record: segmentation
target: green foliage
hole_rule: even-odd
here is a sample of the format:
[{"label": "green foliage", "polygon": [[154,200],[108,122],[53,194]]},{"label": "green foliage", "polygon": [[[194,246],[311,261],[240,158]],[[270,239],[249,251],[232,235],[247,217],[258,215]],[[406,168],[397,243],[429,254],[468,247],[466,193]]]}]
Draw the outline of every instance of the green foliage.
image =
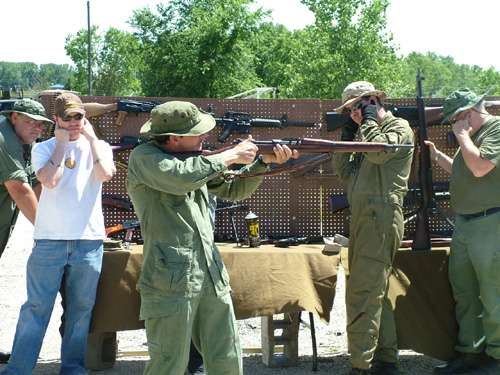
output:
[{"label": "green foliage", "polygon": [[135,11],[130,23],[137,29],[136,35],[142,43],[144,54],[144,64],[141,74],[145,95],[192,97],[221,97],[231,95],[261,85],[262,82],[255,70],[255,56],[250,46],[257,27],[264,15],[260,10],[250,11],[249,6],[254,0],[174,0],[165,5],[158,5],[156,13],[146,9]]},{"label": "green foliage", "polygon": [[[134,34],[111,28],[104,32],[92,27],[92,72],[94,93],[100,95],[132,95],[190,97],[224,97],[262,86],[279,87],[281,98],[340,98],[344,87],[352,81],[367,80],[387,92],[390,97],[415,97],[415,74],[420,68],[426,78],[423,85],[425,96],[442,97],[460,87],[468,87],[480,94],[489,90],[489,95],[500,95],[500,72],[492,67],[487,69],[476,66],[455,64],[453,58],[430,54],[412,53],[404,57],[397,57],[397,49],[387,28],[386,13],[390,0],[301,0],[315,15],[315,24],[293,31],[269,21],[269,11],[257,7],[254,0],[172,0],[158,5],[154,11],[147,8],[136,10],[130,20]],[[0,85],[46,89],[51,83],[65,83],[68,88],[87,94],[87,32],[82,30],[67,37],[65,47],[75,66],[49,64],[38,66],[32,63],[14,63],[0,62]]]},{"label": "green foliage", "polygon": [[[425,77],[424,86],[424,90],[425,96],[432,97],[444,97],[453,91],[460,88],[467,87],[480,94],[490,90],[489,95],[500,95],[500,72],[493,68],[483,69],[478,66],[464,65],[455,63],[452,57],[446,57],[437,55],[433,53],[422,54],[418,53],[412,53],[402,59],[403,73],[403,82],[410,82],[415,76],[416,69],[421,69]],[[414,96],[414,84],[413,86],[401,91],[401,96]]]},{"label": "green foliage", "polygon": [[[91,62],[93,95],[133,96],[142,94],[141,84],[137,72],[137,67],[141,65],[142,57],[138,40],[131,34],[111,27],[103,34],[99,33],[97,27],[92,27],[91,32]],[[69,35],[66,39],[65,50],[76,65],[76,73],[71,83],[72,89],[82,92],[88,92],[87,75],[87,30],[81,30],[74,35]]]},{"label": "green foliage", "polygon": [[73,72],[69,65],[65,64],[61,65],[55,64],[43,64],[39,66],[30,62],[20,62],[22,63],[0,61],[0,87],[18,87],[24,90],[41,90],[48,89],[50,85],[58,83],[65,84]]}]

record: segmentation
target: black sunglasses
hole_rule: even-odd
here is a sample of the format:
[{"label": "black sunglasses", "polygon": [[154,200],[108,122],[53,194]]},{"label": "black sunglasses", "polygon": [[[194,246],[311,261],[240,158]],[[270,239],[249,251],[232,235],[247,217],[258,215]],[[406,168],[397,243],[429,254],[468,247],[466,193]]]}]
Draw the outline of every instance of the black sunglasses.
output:
[{"label": "black sunglasses", "polygon": [[72,115],[66,115],[62,117],[62,120],[66,122],[68,122],[72,120],[80,121],[83,117],[83,115],[79,113],[78,114]]}]

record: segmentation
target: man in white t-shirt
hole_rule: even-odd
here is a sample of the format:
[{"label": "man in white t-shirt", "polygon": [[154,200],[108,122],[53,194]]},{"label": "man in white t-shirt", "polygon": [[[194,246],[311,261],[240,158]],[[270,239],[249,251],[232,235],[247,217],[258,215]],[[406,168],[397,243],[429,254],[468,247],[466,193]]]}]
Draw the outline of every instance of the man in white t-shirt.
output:
[{"label": "man in white t-shirt", "polygon": [[101,201],[102,182],[110,180],[115,172],[111,147],[105,142],[97,139],[90,123],[85,119],[85,111],[79,97],[70,93],[64,93],[55,98],[55,137],[36,145],[32,152],[32,163],[38,179],[43,186],[36,215],[34,235],[35,243],[27,265],[27,302],[22,306],[17,326],[11,357],[2,374],[30,375],[35,366],[63,275],[65,279],[65,326],[61,349],[61,375],[74,375],[87,374],[84,363],[88,332],[102,262],[103,242],[105,232]]}]

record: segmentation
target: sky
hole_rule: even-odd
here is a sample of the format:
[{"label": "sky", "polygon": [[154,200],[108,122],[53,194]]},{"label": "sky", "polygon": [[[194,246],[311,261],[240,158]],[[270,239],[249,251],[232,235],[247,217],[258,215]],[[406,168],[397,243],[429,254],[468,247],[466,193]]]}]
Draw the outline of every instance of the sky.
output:
[{"label": "sky", "polygon": [[[434,52],[440,55],[452,56],[457,63],[476,65],[486,68],[492,66],[500,71],[500,48],[498,48],[498,16],[500,12],[500,0],[416,0],[392,0],[388,12],[388,30],[392,33],[399,55],[406,55],[411,52]],[[2,30],[10,30],[9,35],[4,33],[0,45],[0,61],[30,61],[38,64],[47,63],[71,63],[64,50],[64,43],[67,35],[87,27],[86,10],[87,0],[1,0]],[[134,10],[146,6],[153,7],[161,0],[90,0],[92,25],[98,25],[102,32],[111,26],[121,29],[132,31],[126,23]],[[256,0],[257,4],[272,11],[273,21],[284,25],[290,29],[298,29],[314,22],[313,14],[298,0]]]}]

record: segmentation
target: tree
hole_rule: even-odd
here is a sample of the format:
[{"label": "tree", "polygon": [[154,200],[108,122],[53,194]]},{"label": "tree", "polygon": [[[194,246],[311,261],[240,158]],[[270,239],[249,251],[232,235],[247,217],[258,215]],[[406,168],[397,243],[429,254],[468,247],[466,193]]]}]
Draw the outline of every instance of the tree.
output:
[{"label": "tree", "polygon": [[250,42],[258,26],[265,14],[260,10],[253,12],[248,9],[253,0],[172,0],[166,5],[158,5],[156,13],[146,9],[135,11],[130,23],[136,28],[136,34],[140,40],[144,51],[144,66],[141,72],[142,82],[146,95],[190,97],[222,97],[237,93],[261,85],[261,81],[255,71],[255,56],[250,47]]},{"label": "tree", "polygon": [[[91,28],[92,49],[91,53],[92,59],[92,83],[95,95],[114,95],[118,96],[133,95],[142,95],[141,85],[137,72],[137,67],[141,65],[142,57],[137,38],[130,33],[113,28],[109,28],[104,34],[100,34],[97,27]],[[74,35],[69,35],[66,39],[65,50],[76,65],[75,79],[71,81],[72,89],[82,92],[88,92],[87,81],[87,30],[81,30]]]}]

